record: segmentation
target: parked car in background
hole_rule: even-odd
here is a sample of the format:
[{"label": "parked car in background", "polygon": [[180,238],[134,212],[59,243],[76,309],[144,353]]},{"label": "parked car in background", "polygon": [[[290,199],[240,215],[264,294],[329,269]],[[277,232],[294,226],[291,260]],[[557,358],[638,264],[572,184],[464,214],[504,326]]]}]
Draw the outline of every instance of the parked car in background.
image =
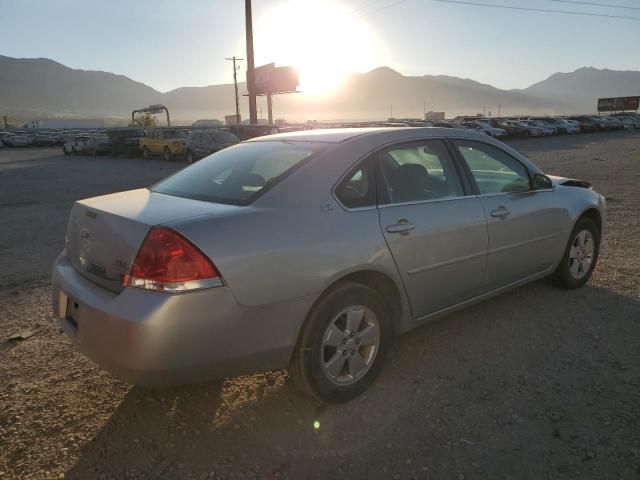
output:
[{"label": "parked car in background", "polygon": [[98,133],[90,135],[89,139],[82,145],[80,149],[80,153],[94,156],[109,153],[111,149],[109,138],[107,134]]},{"label": "parked car in background", "polygon": [[0,131],[0,143],[4,144],[3,140],[7,137],[13,134],[10,132]]},{"label": "parked car in background", "polygon": [[153,155],[162,155],[165,161],[170,161],[177,157],[182,157],[185,150],[186,136],[179,128],[155,128],[151,130],[147,136],[139,141],[139,145],[144,158],[149,159]]},{"label": "parked car in background", "polygon": [[65,155],[70,154],[75,154],[80,153],[84,144],[90,139],[90,135],[75,135],[67,140],[63,145],[63,152]]},{"label": "parked car in background", "polygon": [[566,125],[562,122],[552,117],[533,117],[532,120],[536,121],[550,128],[554,129],[555,134],[565,134],[569,133]]},{"label": "parked car in background", "polygon": [[544,136],[545,134],[544,128],[534,125],[527,124],[526,121],[516,120],[509,120],[505,123],[510,126],[516,127],[522,130],[521,136],[526,137],[537,137]]},{"label": "parked car in background", "polygon": [[490,126],[489,124],[478,121],[473,121],[469,122],[462,122],[461,124],[464,128],[477,131],[486,135],[496,138],[502,138],[507,136],[507,132],[503,129]]},{"label": "parked car in background", "polygon": [[557,117],[554,119],[561,123],[569,134],[574,134],[581,133],[581,130],[579,122],[560,117]]},{"label": "parked car in background", "polygon": [[620,116],[616,118],[625,125],[625,127],[628,125],[632,126],[632,128],[636,129],[640,129],[640,117],[628,116]]},{"label": "parked car in background", "polygon": [[559,129],[554,125],[548,122],[535,119],[531,118],[530,118],[526,120],[533,124],[541,127],[545,129],[549,130],[551,135],[555,135],[559,134]]},{"label": "parked car in background", "polygon": [[505,130],[510,137],[521,137],[526,136],[526,129],[523,127],[509,122],[508,119],[500,118],[495,118],[489,120],[490,125],[496,128],[501,128]]},{"label": "parked car in background", "polygon": [[41,132],[36,134],[35,134],[32,141],[32,145],[40,147],[49,146],[54,146],[54,140],[51,136],[49,132]]},{"label": "parked car in background", "polygon": [[536,128],[541,131],[543,136],[549,136],[554,135],[556,130],[547,125],[543,123],[532,120],[520,120],[519,123],[527,126],[532,128]]},{"label": "parked car in background", "polygon": [[231,132],[221,129],[212,129],[210,130],[196,130],[188,137],[185,149],[185,158],[187,163],[191,163],[218,151],[241,142],[239,138]]},{"label": "parked car in background", "polygon": [[25,135],[13,134],[5,136],[2,140],[5,146],[14,148],[21,147],[26,147],[30,146],[29,138]]},{"label": "parked car in background", "polygon": [[602,117],[598,117],[603,121],[609,125],[608,129],[613,130],[623,130],[627,129],[627,128],[624,123],[621,122],[617,117],[609,116],[600,116]]},{"label": "parked car in background", "polygon": [[603,124],[601,128],[599,123],[595,121],[590,117],[586,116],[572,116],[567,119],[578,122],[582,133],[591,133],[599,131],[605,128]]},{"label": "parked car in background", "polygon": [[367,389],[379,374],[394,337],[444,315],[507,290],[550,275],[561,288],[574,289],[587,284],[595,267],[605,224],[605,199],[585,182],[546,175],[522,155],[492,138],[466,131],[432,128],[320,130],[276,135],[248,141],[210,156],[150,187],[77,201],[71,210],[64,249],[56,260],[51,274],[53,311],[62,329],[82,352],[121,379],[140,385],[180,384],[259,371],[289,368],[293,382],[323,402],[349,401]]},{"label": "parked car in background", "polygon": [[108,136],[111,149],[111,155],[115,157],[121,156],[137,156],[141,154],[140,142],[145,136],[144,129],[133,127],[121,127],[119,128],[114,128],[107,131]]}]

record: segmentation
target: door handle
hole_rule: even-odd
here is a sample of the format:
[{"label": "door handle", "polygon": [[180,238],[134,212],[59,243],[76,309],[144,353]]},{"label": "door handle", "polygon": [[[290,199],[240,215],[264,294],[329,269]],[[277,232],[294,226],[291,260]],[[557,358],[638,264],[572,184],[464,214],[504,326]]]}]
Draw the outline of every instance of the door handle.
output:
[{"label": "door handle", "polygon": [[411,230],[415,229],[416,225],[412,223],[405,219],[400,219],[396,224],[390,225],[385,228],[388,233],[393,233],[408,234]]},{"label": "door handle", "polygon": [[490,212],[491,216],[503,219],[510,215],[511,212],[506,208],[503,206],[499,206],[498,208]]}]

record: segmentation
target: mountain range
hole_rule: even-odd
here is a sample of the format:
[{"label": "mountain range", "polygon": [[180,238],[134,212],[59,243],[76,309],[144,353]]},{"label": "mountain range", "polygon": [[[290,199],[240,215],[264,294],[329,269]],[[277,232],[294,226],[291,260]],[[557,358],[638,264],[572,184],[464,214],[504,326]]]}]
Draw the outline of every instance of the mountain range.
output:
[{"label": "mountain range", "polygon": [[[598,97],[640,95],[640,71],[617,71],[604,69],[582,68],[570,73],[557,73],[525,89],[503,90],[473,80],[447,76],[405,76],[388,67],[381,67],[369,72],[350,74],[339,88],[325,97],[315,97],[304,93],[274,96],[274,116],[292,121],[385,119],[389,117],[421,117],[425,106],[428,110],[445,111],[448,117],[485,112],[492,115],[541,114],[593,113]],[[60,115],[127,118],[133,109],[159,103],[166,105],[174,119],[193,120],[200,118],[220,118],[235,112],[233,84],[180,88],[164,93],[122,75],[107,72],[73,69],[49,59],[22,59],[0,56],[0,114],[26,113],[34,117]],[[247,116],[247,100],[241,96],[241,111],[243,118]],[[240,92],[246,91],[245,84],[239,83]],[[259,98],[259,106],[265,101]]]}]

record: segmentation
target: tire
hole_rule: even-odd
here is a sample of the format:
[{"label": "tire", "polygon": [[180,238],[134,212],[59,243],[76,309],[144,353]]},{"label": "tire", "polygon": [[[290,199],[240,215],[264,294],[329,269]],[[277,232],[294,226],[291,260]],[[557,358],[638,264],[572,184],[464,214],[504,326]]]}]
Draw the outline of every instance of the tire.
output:
[{"label": "tire", "polygon": [[187,150],[185,157],[188,164],[192,164],[194,162],[194,158],[193,153],[191,150]]},{"label": "tire", "polygon": [[149,160],[151,158],[151,154],[149,150],[145,147],[143,147],[142,154],[142,155],[145,160]]},{"label": "tire", "polygon": [[573,229],[562,259],[552,277],[555,284],[561,288],[568,289],[576,289],[581,287],[587,283],[591,277],[596,265],[599,253],[600,243],[600,233],[595,223],[590,219],[582,217],[577,222]]},{"label": "tire", "polygon": [[[331,403],[345,402],[354,398],[362,393],[372,384],[379,373],[392,340],[392,326],[390,310],[384,301],[376,291],[362,284],[350,282],[344,282],[327,292],[316,304],[308,316],[302,331],[291,362],[289,373],[294,383],[303,390],[321,401]],[[351,332],[350,327],[358,332]],[[332,377],[331,371],[337,372]],[[348,324],[347,317],[352,318]],[[352,326],[359,324],[356,329]]]},{"label": "tire", "polygon": [[174,157],[168,147],[165,147],[163,151],[163,157],[165,161],[172,161]]}]

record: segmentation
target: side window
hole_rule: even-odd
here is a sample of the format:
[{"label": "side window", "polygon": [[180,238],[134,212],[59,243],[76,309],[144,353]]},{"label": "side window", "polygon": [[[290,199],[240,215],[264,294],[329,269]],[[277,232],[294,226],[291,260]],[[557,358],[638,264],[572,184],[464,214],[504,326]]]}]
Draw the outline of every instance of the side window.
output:
[{"label": "side window", "polygon": [[379,159],[382,175],[382,189],[387,191],[389,203],[400,203],[459,197],[464,195],[462,186],[458,175],[444,143],[439,140],[429,140],[396,146],[384,151],[379,155]]},{"label": "side window", "polygon": [[529,175],[526,167],[505,152],[494,146],[479,142],[460,140],[455,143],[462,156],[470,169],[481,194],[489,194],[530,191],[531,187]]},{"label": "side window", "polygon": [[348,208],[359,208],[372,206],[376,206],[375,182],[370,159],[366,159],[356,166],[339,185],[335,191],[337,197],[344,206]]}]

